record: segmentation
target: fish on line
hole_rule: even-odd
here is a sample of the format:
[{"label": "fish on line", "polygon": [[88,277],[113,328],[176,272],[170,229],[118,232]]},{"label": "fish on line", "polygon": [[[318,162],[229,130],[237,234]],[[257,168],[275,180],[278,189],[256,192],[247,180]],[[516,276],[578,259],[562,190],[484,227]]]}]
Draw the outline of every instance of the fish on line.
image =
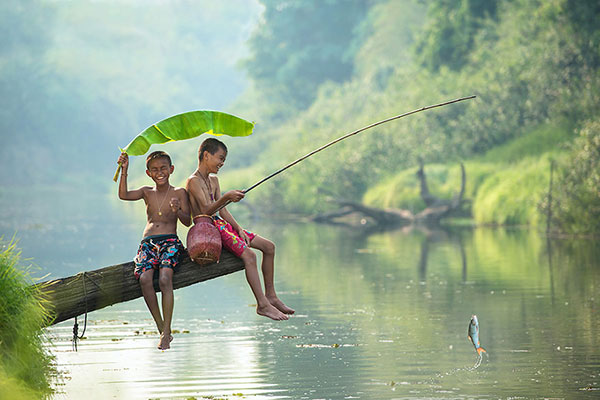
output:
[{"label": "fish on line", "polygon": [[477,354],[481,356],[482,353],[487,353],[485,349],[481,346],[479,338],[479,327],[478,320],[476,315],[472,315],[468,328],[468,333],[467,337],[473,344]]}]

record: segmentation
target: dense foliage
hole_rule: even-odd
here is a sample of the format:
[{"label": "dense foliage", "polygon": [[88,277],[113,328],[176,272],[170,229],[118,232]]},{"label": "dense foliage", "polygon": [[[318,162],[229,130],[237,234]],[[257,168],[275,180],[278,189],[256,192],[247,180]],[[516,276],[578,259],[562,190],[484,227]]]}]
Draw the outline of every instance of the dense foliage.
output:
[{"label": "dense foliage", "polygon": [[[471,213],[478,223],[542,224],[550,159],[562,160],[570,150],[566,147],[583,130],[593,131],[600,103],[600,2],[567,0],[434,0],[425,2],[416,0],[234,1],[224,3],[204,1],[193,7],[185,0],[142,2],[50,2],[39,0],[9,0],[0,5],[0,19],[5,39],[0,49],[0,131],[4,137],[0,156],[13,172],[2,177],[3,184],[23,184],[91,182],[109,186],[119,146],[155,121],[191,109],[214,109],[230,112],[257,123],[249,140],[226,140],[230,151],[223,178],[224,188],[246,186],[334,138],[378,120],[441,101],[476,93],[476,100],[426,112],[373,129],[317,155],[252,192],[247,201],[280,212],[315,213],[329,208],[325,194],[376,204],[403,204],[402,197],[415,192],[407,186],[418,157],[445,170],[453,170],[459,161],[467,161],[467,179],[478,184],[469,190]],[[555,193],[563,206],[555,209],[556,227],[566,231],[588,230],[576,222],[577,217],[566,193]],[[169,146],[181,178],[187,176],[196,166],[195,146]],[[518,164],[545,184],[508,183],[519,171],[509,172]],[[566,184],[567,161],[557,163],[557,178],[564,179],[555,191],[583,190],[584,185]],[[533,201],[504,201],[510,191]],[[233,73],[236,62],[249,79],[247,85],[240,71]],[[374,193],[387,193],[385,202]],[[420,203],[406,198],[413,208]],[[450,192],[452,185],[440,181]],[[226,105],[240,93],[234,104]]]},{"label": "dense foliage", "polygon": [[315,97],[318,87],[326,81],[342,82],[352,77],[356,35],[353,35],[359,28],[368,8],[368,0],[349,1],[345,0],[329,0],[317,2],[280,1],[266,0],[261,3],[265,8],[260,22],[248,43],[252,55],[243,63],[246,70],[260,90],[269,95],[275,103],[280,101],[290,103],[300,108],[304,108],[311,104]]},{"label": "dense foliage", "polygon": [[546,212],[552,204],[556,208],[554,212],[555,217],[552,221],[553,228],[568,232],[590,234],[598,231],[600,224],[600,121],[596,119],[585,124],[581,130],[578,137],[571,145],[567,160],[560,164],[558,183],[555,192],[557,197],[554,204],[547,200],[544,204]]},{"label": "dense foliage", "polygon": [[464,0],[459,2],[450,0],[431,1],[428,11],[428,18],[416,44],[416,52],[417,60],[424,66],[433,71],[438,71],[442,66],[446,66],[453,70],[459,70],[468,63],[470,54],[472,50],[476,36],[487,22],[487,19],[496,19],[499,0]]},{"label": "dense foliage", "polygon": [[0,313],[0,398],[23,399],[29,399],[40,398],[44,395],[50,393],[49,379],[54,370],[51,363],[52,358],[42,346],[42,327],[46,325],[48,317],[45,304],[40,298],[39,292],[31,285],[31,279],[23,266],[19,265],[19,253],[14,243],[1,241],[0,247]]},{"label": "dense foliage", "polygon": [[[470,191],[473,216],[478,223],[543,225],[545,219],[540,207],[547,193],[551,159],[561,157],[567,143],[573,140],[576,131],[594,118],[600,103],[600,79],[598,57],[600,45],[599,27],[594,22],[600,18],[599,6],[594,2],[575,2],[567,0],[537,1],[470,1],[452,2],[441,0],[425,3],[406,1],[384,1],[371,3],[361,29],[354,32],[354,43],[361,44],[354,53],[354,74],[342,82],[321,82],[315,99],[305,111],[291,102],[273,104],[261,88],[271,78],[264,76],[251,94],[251,99],[261,99],[247,108],[258,115],[268,115],[270,109],[286,109],[287,119],[275,122],[271,119],[264,135],[270,141],[252,149],[259,153],[252,170],[258,173],[267,173],[330,140],[372,122],[426,105],[470,94],[478,95],[477,100],[436,110],[386,125],[342,143],[290,170],[252,195],[254,204],[266,203],[281,212],[299,212],[312,213],[329,208],[324,194],[361,201],[381,203],[370,189],[380,187],[389,199],[400,199],[407,188],[398,186],[398,182],[406,182],[419,156],[429,163],[449,163],[447,168],[453,168],[459,160],[474,160],[467,167],[467,176],[474,174],[478,186]],[[283,49],[292,60],[295,48]],[[397,187],[391,194],[380,185]],[[511,151],[492,151],[501,147]],[[480,159],[490,152],[490,159]],[[419,203],[411,200],[412,208]],[[254,46],[260,37],[254,36]]]}]

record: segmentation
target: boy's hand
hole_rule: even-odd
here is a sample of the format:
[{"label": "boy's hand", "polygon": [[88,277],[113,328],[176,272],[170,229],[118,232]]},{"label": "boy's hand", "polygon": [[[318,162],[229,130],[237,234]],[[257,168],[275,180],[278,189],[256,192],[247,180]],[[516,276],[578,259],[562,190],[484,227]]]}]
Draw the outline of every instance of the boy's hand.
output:
[{"label": "boy's hand", "polygon": [[249,238],[245,232],[243,228],[239,227],[238,229],[238,233],[239,235],[244,241],[248,246],[249,243]]},{"label": "boy's hand", "polygon": [[238,202],[245,197],[245,193],[239,190],[232,190],[228,192],[227,192],[224,197],[225,197],[232,202]]},{"label": "boy's hand", "polygon": [[180,200],[176,197],[172,197],[174,198],[171,198],[169,205],[171,209],[174,213],[178,212],[181,208]]},{"label": "boy's hand", "polygon": [[124,171],[127,170],[128,166],[128,154],[126,153],[121,153],[117,162],[117,163],[121,164],[121,167]]}]

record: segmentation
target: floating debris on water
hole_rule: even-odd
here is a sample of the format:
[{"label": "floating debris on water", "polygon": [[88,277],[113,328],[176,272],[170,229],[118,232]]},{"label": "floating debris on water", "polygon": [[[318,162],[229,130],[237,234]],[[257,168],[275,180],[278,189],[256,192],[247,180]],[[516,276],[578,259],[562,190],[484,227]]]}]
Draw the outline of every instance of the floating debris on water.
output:
[{"label": "floating debris on water", "polygon": [[361,254],[370,254],[375,253],[375,250],[373,249],[365,248],[361,248],[359,249],[355,249],[355,252]]},{"label": "floating debris on water", "polygon": [[357,347],[361,345],[357,344],[343,344],[341,345],[337,343],[333,343],[335,344],[297,344],[296,347],[301,348],[330,348],[349,347]]}]

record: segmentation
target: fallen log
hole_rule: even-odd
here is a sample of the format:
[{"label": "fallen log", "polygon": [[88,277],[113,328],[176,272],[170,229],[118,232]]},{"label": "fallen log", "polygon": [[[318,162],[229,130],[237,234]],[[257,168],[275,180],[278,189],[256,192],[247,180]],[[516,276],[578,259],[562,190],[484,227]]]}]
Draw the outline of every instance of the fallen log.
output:
[{"label": "fallen log", "polygon": [[[51,315],[55,318],[47,325],[52,325],[89,312],[101,309],[108,306],[142,297],[141,288],[133,273],[135,263],[132,261],[91,271],[81,272],[73,276],[44,282],[37,284],[44,298],[49,303]],[[179,266],[173,276],[173,288],[177,289],[242,270],[244,266],[242,260],[227,251],[223,251],[219,262],[200,266],[195,263],[187,256]],[[158,284],[158,274],[154,276],[154,287],[156,292],[160,291]]]},{"label": "fallen log", "polygon": [[419,159],[419,168],[416,173],[419,180],[421,198],[426,205],[425,209],[415,214],[409,210],[390,208],[383,209],[371,207],[358,203],[332,197],[331,201],[343,207],[339,210],[313,216],[312,220],[316,222],[351,226],[355,225],[351,219],[344,217],[356,213],[364,218],[364,222],[360,217],[356,218],[367,228],[389,229],[395,227],[402,227],[410,225],[438,226],[442,219],[460,210],[461,206],[465,201],[464,197],[466,181],[466,174],[464,164],[460,163],[461,173],[461,184],[459,192],[451,199],[440,199],[429,192],[423,161]]}]

